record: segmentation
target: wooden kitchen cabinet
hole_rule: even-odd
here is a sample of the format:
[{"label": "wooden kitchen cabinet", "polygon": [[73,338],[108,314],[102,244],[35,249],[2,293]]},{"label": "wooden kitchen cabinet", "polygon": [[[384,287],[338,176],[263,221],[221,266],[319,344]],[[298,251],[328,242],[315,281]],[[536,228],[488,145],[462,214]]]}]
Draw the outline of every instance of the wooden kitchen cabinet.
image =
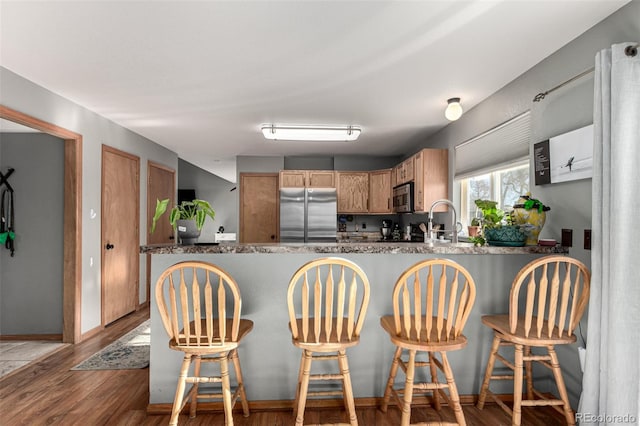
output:
[{"label": "wooden kitchen cabinet", "polygon": [[337,204],[337,209],[338,213],[368,213],[369,197],[369,172],[340,172],[336,172]]},{"label": "wooden kitchen cabinet", "polygon": [[414,160],[415,156],[412,156],[401,163],[394,168],[395,176],[395,185],[398,185],[409,182],[414,180],[414,167]]},{"label": "wooden kitchen cabinet", "polygon": [[[414,191],[414,208],[416,212],[428,212],[433,202],[438,199],[444,199],[448,198],[448,149],[423,149],[413,156],[415,166]],[[448,210],[446,205],[440,205],[434,210],[439,212]]]},{"label": "wooden kitchen cabinet", "polygon": [[279,175],[279,183],[281,188],[302,188],[306,187],[313,188],[335,188],[335,171],[317,170],[282,170]]},{"label": "wooden kitchen cabinet", "polygon": [[369,213],[392,213],[392,169],[388,169],[369,172]]}]

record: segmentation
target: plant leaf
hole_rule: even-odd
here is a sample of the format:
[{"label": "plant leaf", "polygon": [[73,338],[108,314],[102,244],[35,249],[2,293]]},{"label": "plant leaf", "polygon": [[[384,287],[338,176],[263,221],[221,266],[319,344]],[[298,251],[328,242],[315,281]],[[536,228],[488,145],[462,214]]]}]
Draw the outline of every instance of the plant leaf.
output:
[{"label": "plant leaf", "polygon": [[152,222],[150,233],[153,233],[155,229],[157,221],[158,221],[160,217],[164,214],[166,210],[168,205],[169,199],[165,199],[161,201],[157,198],[156,208],[154,216]]}]

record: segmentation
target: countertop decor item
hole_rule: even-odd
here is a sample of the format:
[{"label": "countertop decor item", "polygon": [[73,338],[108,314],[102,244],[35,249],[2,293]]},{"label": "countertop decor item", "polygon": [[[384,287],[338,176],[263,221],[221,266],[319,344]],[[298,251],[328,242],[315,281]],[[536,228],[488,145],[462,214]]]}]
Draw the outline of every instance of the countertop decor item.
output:
[{"label": "countertop decor item", "polygon": [[486,241],[489,245],[495,245],[516,247],[525,245],[527,236],[518,224],[514,222],[512,214],[507,214],[502,210],[497,207],[497,202],[490,200],[475,200],[476,205],[482,213],[482,218],[479,220],[482,225],[482,237],[474,236],[472,241],[477,244],[482,244],[482,240]]},{"label": "countertop decor item", "polygon": [[527,236],[526,245],[537,245],[539,235],[546,221],[546,212],[550,210],[550,207],[546,206],[540,201],[531,197],[531,193],[527,192],[526,194],[521,196],[515,204],[512,216],[515,223],[521,226]]},{"label": "countertop decor item", "polygon": [[[174,229],[177,229],[182,244],[194,244],[197,240],[204,225],[207,215],[213,220],[215,219],[215,213],[208,201],[197,199],[190,201],[184,201],[171,209],[169,220]],[[167,210],[169,199],[157,200],[156,208],[152,223],[151,232],[154,232],[156,224],[159,219]]]}]

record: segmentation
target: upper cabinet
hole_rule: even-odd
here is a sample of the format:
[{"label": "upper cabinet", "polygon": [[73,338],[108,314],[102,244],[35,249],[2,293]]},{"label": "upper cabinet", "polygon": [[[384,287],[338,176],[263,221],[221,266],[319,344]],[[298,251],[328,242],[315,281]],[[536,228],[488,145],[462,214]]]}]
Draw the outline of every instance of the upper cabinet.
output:
[{"label": "upper cabinet", "polygon": [[393,169],[395,176],[394,186],[409,182],[414,180],[415,168],[414,160],[415,156],[412,156],[399,164]]},{"label": "upper cabinet", "polygon": [[[414,192],[414,208],[416,212],[428,212],[431,205],[435,200],[448,198],[448,149],[423,149],[413,156],[415,167]],[[435,211],[446,211],[446,205],[439,205]]]},{"label": "upper cabinet", "polygon": [[279,182],[281,188],[290,187],[303,188],[305,187],[314,188],[336,188],[334,171],[316,170],[285,170],[280,171]]},{"label": "upper cabinet", "polygon": [[338,213],[369,213],[369,172],[340,172],[336,172],[337,194],[337,209]]},{"label": "upper cabinet", "polygon": [[[279,175],[279,184],[281,188],[290,187],[305,188],[320,187],[337,189],[337,212],[341,214],[345,213],[354,214],[393,214],[392,195],[393,187],[408,182],[414,181],[414,211],[419,212],[428,212],[431,205],[437,199],[448,198],[448,149],[424,149],[406,159],[392,169],[369,171],[291,170],[282,170]],[[446,211],[446,205],[438,206],[437,211]]]},{"label": "upper cabinet", "polygon": [[368,212],[381,214],[393,212],[392,207],[392,169],[388,169],[369,172],[369,207]]}]

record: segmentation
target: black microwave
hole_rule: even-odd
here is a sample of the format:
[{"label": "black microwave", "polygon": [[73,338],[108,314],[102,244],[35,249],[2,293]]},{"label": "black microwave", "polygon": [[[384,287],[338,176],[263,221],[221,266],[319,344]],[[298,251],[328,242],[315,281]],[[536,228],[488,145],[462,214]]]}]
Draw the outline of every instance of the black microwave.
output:
[{"label": "black microwave", "polygon": [[414,182],[409,182],[404,184],[399,185],[393,188],[393,211],[396,213],[410,213],[414,211],[414,202],[413,198],[414,190]]}]

